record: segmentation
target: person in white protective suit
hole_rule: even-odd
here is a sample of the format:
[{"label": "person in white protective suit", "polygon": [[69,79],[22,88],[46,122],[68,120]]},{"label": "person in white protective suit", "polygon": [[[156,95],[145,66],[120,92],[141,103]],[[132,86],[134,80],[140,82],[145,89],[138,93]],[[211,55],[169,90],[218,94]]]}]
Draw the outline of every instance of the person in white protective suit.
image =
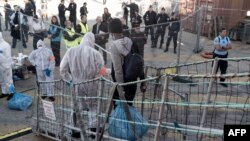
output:
[{"label": "person in white protective suit", "polygon": [[[80,45],[76,48],[70,48],[65,54],[61,62],[60,67],[60,73],[63,79],[64,80],[68,83],[76,84],[76,89],[75,93],[82,97],[81,100],[81,109],[88,112],[88,127],[91,131],[96,132],[96,126],[97,120],[96,116],[97,110],[97,99],[84,99],[87,97],[97,97],[98,86],[98,82],[82,83],[80,82],[82,82],[96,78],[98,75],[102,75],[102,76],[106,75],[106,70],[104,66],[104,61],[102,55],[94,48],[95,38],[94,34],[90,32],[87,32],[81,41]],[[73,130],[72,136],[75,137],[80,137],[80,136],[79,132],[74,132]],[[77,119],[75,119],[75,114],[73,114],[73,121],[76,126]]]},{"label": "person in white protective suit", "polygon": [[39,91],[41,95],[41,98],[44,99],[48,97],[50,101],[54,101],[55,100],[54,93],[54,86],[53,82],[54,78],[53,75],[53,71],[55,67],[55,58],[51,50],[47,48],[46,47],[45,43],[41,40],[40,39],[37,43],[37,50],[33,50],[29,56],[29,61],[30,61],[32,65],[36,67],[37,76],[37,80],[40,86]]},{"label": "person in white protective suit", "polygon": [[7,100],[11,99],[12,95],[13,97],[14,90],[12,74],[12,70],[11,63],[12,65],[11,50],[11,46],[4,40],[2,36],[2,32],[0,32],[0,85],[1,83],[2,95],[1,93],[0,98],[8,97]]}]

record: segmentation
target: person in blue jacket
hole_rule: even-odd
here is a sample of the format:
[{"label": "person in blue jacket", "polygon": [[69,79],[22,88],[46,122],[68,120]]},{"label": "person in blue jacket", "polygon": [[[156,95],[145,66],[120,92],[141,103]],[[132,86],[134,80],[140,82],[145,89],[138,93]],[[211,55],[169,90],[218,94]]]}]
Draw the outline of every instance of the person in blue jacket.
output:
[{"label": "person in blue jacket", "polygon": [[59,66],[60,64],[60,46],[61,34],[61,30],[59,22],[57,17],[56,16],[52,16],[51,23],[51,24],[48,30],[48,37],[51,41],[51,48],[53,53],[55,57],[55,64],[56,62],[55,66]]}]

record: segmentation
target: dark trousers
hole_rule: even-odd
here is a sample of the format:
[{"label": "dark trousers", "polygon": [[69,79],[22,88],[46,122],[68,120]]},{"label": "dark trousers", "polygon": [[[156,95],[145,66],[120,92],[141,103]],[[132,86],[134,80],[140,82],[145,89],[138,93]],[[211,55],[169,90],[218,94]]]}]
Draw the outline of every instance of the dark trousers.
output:
[{"label": "dark trousers", "polygon": [[[216,69],[216,73],[217,73],[219,68],[220,68],[220,71],[222,75],[225,74],[226,74],[227,69],[228,65],[228,61],[223,60],[219,60],[218,63],[218,65]],[[228,54],[224,55],[220,55],[213,53],[213,58],[217,58],[215,57],[222,58],[227,58]],[[226,81],[224,80],[226,79],[221,77],[220,80],[222,82]]]},{"label": "dark trousers", "polygon": [[61,65],[60,64],[60,42],[51,42],[51,48],[55,58],[56,67],[57,66]]},{"label": "dark trousers", "polygon": [[124,15],[125,23],[127,27],[128,25],[128,15]]},{"label": "dark trousers", "polygon": [[156,31],[155,40],[155,45],[157,45],[158,39],[160,36],[161,38],[160,44],[162,45],[164,43],[164,39],[165,35],[166,27],[158,27]]},{"label": "dark trousers", "polygon": [[[136,94],[137,86],[137,84],[131,84],[133,85],[128,85],[123,87],[124,89],[125,94],[125,98],[128,102],[126,103],[131,106],[134,104],[132,103]],[[120,100],[118,90],[116,89],[114,93],[113,99],[116,100]],[[114,109],[115,109],[117,105],[114,103],[117,101],[113,101]]]},{"label": "dark trousers", "polygon": [[[103,58],[106,65],[107,62],[107,53],[105,51],[101,51],[103,52]],[[106,44],[100,44],[96,43],[104,49],[106,49]],[[96,46],[96,50],[99,50],[98,46],[97,48]]]},{"label": "dark trousers", "polygon": [[151,38],[152,43],[154,43],[155,39],[154,34],[154,27],[150,26],[151,27],[145,27],[145,32],[147,39],[148,37],[149,32],[150,32]]},{"label": "dark trousers", "polygon": [[177,45],[177,41],[178,33],[173,33],[173,31],[169,31],[168,36],[168,37],[166,45],[166,50],[168,50],[170,43],[173,37],[174,49],[176,52]]},{"label": "dark trousers", "polygon": [[7,14],[6,16],[5,14],[5,30],[9,30],[8,29],[9,24],[11,28],[10,22],[10,19]]},{"label": "dark trousers", "polygon": [[28,41],[28,37],[29,27],[28,25],[23,25],[22,23],[21,27],[24,34],[24,40],[27,41]]},{"label": "dark trousers", "polygon": [[34,33],[33,38],[33,48],[34,50],[37,49],[37,44],[38,40],[42,40],[43,42],[44,38],[44,34],[42,33]]},{"label": "dark trousers", "polygon": [[74,29],[76,29],[76,16],[70,16],[69,19],[74,26]]},{"label": "dark trousers", "polygon": [[[21,37],[22,35],[21,40],[22,39],[22,44],[24,48],[27,48],[25,40],[24,34],[22,31]],[[16,48],[17,40],[20,40],[20,39],[12,38],[12,48]]]},{"label": "dark trousers", "polygon": [[65,16],[63,17],[59,17],[60,21],[60,25],[63,27],[65,27],[66,16],[65,18]]}]

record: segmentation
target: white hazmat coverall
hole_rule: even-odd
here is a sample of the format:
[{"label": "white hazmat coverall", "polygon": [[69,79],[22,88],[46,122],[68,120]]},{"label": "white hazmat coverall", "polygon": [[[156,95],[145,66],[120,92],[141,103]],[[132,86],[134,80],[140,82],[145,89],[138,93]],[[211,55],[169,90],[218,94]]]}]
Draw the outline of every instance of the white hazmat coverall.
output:
[{"label": "white hazmat coverall", "polygon": [[[37,47],[38,49],[32,51],[30,55],[29,56],[29,61],[30,61],[32,65],[36,67],[37,79],[38,82],[40,82],[40,92],[41,96],[53,96],[54,92],[54,85],[53,81],[54,79],[53,75],[53,71],[55,67],[55,58],[51,50],[46,47],[45,43],[41,40],[40,39],[37,43]],[[46,74],[46,70],[51,72],[49,73],[51,74]]]},{"label": "white hazmat coverall", "polygon": [[[94,49],[95,38],[93,33],[89,32],[87,33],[86,33],[81,41],[80,45],[76,48],[70,48],[65,54],[61,62],[60,67],[60,73],[63,79],[74,84],[79,83],[96,78],[98,75],[100,70],[104,65],[104,61],[102,56],[98,51]],[[98,82],[91,82],[87,83],[83,83],[75,86],[78,87],[75,92],[76,93],[81,97],[82,109],[88,111],[89,128],[95,128],[97,119],[95,114],[97,113],[97,99],[88,99],[85,97],[97,97],[98,86]]]},{"label": "white hazmat coverall", "polygon": [[0,82],[2,89],[2,94],[10,94],[9,90],[10,86],[14,85],[13,84],[12,71],[11,63],[12,65],[11,50],[11,46],[4,40],[2,36],[2,32],[0,32]]}]

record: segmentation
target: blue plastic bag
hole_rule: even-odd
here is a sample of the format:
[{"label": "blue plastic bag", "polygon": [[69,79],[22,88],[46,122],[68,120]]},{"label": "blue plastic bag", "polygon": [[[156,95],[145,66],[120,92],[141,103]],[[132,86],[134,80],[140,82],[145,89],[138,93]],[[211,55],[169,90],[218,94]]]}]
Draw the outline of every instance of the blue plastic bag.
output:
[{"label": "blue plastic bag", "polygon": [[130,106],[129,107],[129,113],[130,111],[132,121],[136,123],[134,125],[135,129],[133,130],[137,133],[135,134],[132,129],[129,122],[127,121],[125,112],[121,103],[118,103],[118,105],[111,115],[111,116],[109,119],[109,123],[108,132],[110,136],[118,138],[132,141],[136,140],[136,136],[137,135],[137,136],[141,138],[143,135],[147,133],[148,129],[149,128],[148,123],[142,116],[139,112],[137,112],[135,108]]},{"label": "blue plastic bag", "polygon": [[30,106],[31,106],[32,102],[32,97],[21,93],[14,93],[13,97],[8,101],[7,105],[9,109],[24,111],[25,110]]}]

